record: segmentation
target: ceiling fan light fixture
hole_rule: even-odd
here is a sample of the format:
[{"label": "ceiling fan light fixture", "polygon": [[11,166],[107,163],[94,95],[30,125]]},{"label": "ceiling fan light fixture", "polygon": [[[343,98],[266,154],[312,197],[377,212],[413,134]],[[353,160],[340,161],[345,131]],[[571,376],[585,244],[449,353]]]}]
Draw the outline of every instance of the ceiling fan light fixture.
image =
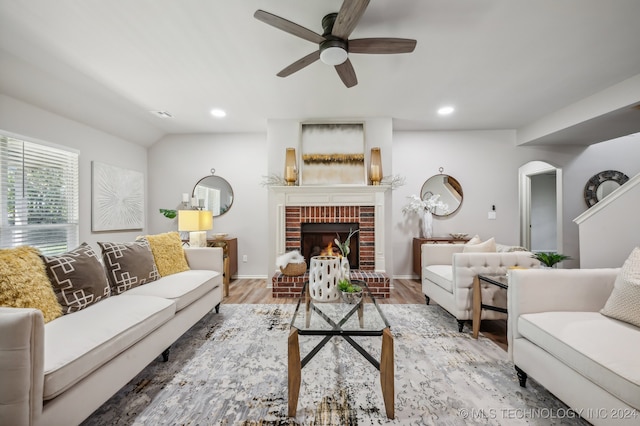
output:
[{"label": "ceiling fan light fixture", "polygon": [[334,66],[339,65],[345,62],[348,58],[348,54],[346,48],[346,44],[344,41],[335,39],[335,40],[330,39],[326,40],[320,44],[320,58],[322,62],[328,65]]}]

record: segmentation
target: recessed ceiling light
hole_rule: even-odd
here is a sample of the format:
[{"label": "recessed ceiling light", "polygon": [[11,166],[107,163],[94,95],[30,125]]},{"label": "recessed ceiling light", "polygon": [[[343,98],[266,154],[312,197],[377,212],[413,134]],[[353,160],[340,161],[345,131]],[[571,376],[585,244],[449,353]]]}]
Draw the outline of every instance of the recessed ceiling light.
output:
[{"label": "recessed ceiling light", "polygon": [[226,112],[224,110],[220,109],[213,109],[212,108],[211,113],[214,117],[221,118],[226,116]]},{"label": "recessed ceiling light", "polygon": [[437,111],[439,115],[448,115],[454,112],[455,111],[454,107],[450,106],[444,106],[446,107],[442,107]]}]

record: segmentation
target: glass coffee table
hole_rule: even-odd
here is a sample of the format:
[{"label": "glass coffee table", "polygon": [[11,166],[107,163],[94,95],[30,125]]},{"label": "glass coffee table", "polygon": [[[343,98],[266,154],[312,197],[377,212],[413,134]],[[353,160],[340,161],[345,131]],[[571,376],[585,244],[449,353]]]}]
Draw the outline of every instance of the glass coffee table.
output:
[{"label": "glass coffee table", "polygon": [[[308,281],[304,283],[290,326],[290,332],[288,340],[288,417],[295,417],[296,413],[301,381],[301,371],[331,338],[336,337],[343,338],[380,372],[381,387],[387,418],[394,419],[394,358],[393,339],[388,322],[364,281],[350,280],[363,288],[363,299],[357,304],[346,304],[340,299],[334,302],[315,302],[310,298]],[[376,359],[354,340],[352,336],[382,336],[382,344],[380,360]],[[325,336],[308,354],[301,358],[299,342],[299,335]]]},{"label": "glass coffee table", "polygon": [[479,274],[474,278],[473,287],[473,303],[472,322],[473,338],[477,339],[479,332],[481,320],[481,313],[482,309],[500,312],[507,314],[507,308],[505,307],[494,306],[482,303],[481,283],[484,283],[495,286],[506,290],[508,287],[508,278],[506,274]]}]

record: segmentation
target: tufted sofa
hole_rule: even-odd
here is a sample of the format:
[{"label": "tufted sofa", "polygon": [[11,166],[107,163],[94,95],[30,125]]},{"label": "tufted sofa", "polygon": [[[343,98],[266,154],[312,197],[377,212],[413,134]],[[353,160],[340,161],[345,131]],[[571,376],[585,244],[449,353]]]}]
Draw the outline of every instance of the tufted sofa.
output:
[{"label": "tufted sofa", "polygon": [[[527,268],[539,267],[539,261],[531,257],[533,253],[524,251],[506,252],[485,252],[463,253],[465,245],[459,244],[422,244],[421,249],[422,271],[422,289],[428,305],[433,300],[457,319],[459,332],[463,330],[464,322],[472,319],[472,288],[474,277],[479,274],[493,274],[506,273],[509,267],[517,266]],[[482,289],[482,299],[483,303],[495,306],[506,306],[506,293],[502,290],[495,286],[483,284]],[[483,310],[481,319],[504,319],[507,315],[495,311]]]},{"label": "tufted sofa", "polygon": [[603,269],[572,269],[566,270],[544,269],[524,271],[516,270],[511,272],[508,293],[508,306],[509,314],[507,330],[509,356],[515,365],[521,386],[525,387],[528,374],[570,407],[584,419],[595,425],[640,425],[640,363],[637,356],[640,351],[640,328],[632,324],[603,315],[601,311],[612,294],[620,269]]},{"label": "tufted sofa", "polygon": [[0,307],[0,425],[72,425],[80,423],[161,354],[167,358],[170,345],[187,330],[215,307],[217,311],[223,297],[222,288],[223,255],[221,248],[186,248],[184,252],[190,270],[176,273],[106,298],[84,309],[54,319],[45,324],[40,309]]}]

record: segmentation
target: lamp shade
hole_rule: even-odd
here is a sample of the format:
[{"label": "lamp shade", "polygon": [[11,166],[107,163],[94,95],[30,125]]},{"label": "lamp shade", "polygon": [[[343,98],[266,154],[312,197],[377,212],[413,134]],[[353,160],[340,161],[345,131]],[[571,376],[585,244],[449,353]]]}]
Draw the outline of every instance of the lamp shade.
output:
[{"label": "lamp shade", "polygon": [[212,211],[202,210],[180,210],[178,216],[178,227],[179,231],[189,232],[194,231],[204,231],[212,229],[213,223]]}]

